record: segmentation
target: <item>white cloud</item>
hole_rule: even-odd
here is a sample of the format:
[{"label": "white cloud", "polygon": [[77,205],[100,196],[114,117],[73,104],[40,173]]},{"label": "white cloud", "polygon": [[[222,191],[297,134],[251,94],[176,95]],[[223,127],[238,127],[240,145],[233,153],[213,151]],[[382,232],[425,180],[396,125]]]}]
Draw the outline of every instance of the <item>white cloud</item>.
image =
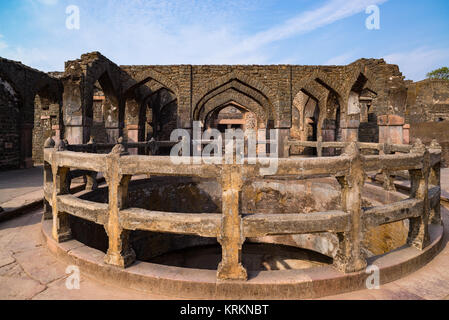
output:
[{"label": "white cloud", "polygon": [[428,72],[443,66],[447,66],[449,59],[449,49],[433,49],[422,47],[423,48],[418,48],[412,51],[392,53],[384,56],[384,59],[389,63],[398,65],[402,73],[409,79],[416,81],[425,79]]},{"label": "white cloud", "polygon": [[283,40],[295,36],[307,33],[335,22],[362,12],[370,5],[375,5],[384,3],[388,0],[330,0],[323,6],[313,10],[302,13],[291,19],[290,19],[279,25],[257,34],[246,39],[238,46],[226,53],[228,55],[236,54],[244,52],[256,50],[261,47],[269,44],[273,42]]},{"label": "white cloud", "polygon": [[[100,51],[116,63],[123,64],[174,64],[181,63],[204,64],[236,63],[245,64],[266,63],[270,61],[275,42],[307,33],[364,11],[368,5],[384,3],[388,0],[329,0],[319,7],[299,14],[290,19],[264,31],[252,35],[244,32],[245,14],[252,10],[257,10],[261,4],[256,0],[230,0],[226,1],[204,0],[172,0],[168,1],[156,0],[105,0],[101,1],[77,0],[77,4],[81,10],[81,29],[77,31],[67,31],[64,26],[65,15],[60,5],[54,6],[44,16],[37,7],[34,21],[43,31],[42,47],[27,48],[26,44],[19,47],[0,48],[0,54],[46,71],[57,69],[61,70],[64,61],[76,58],[83,52]],[[38,0],[42,3],[50,5],[58,4],[57,0]]]}]

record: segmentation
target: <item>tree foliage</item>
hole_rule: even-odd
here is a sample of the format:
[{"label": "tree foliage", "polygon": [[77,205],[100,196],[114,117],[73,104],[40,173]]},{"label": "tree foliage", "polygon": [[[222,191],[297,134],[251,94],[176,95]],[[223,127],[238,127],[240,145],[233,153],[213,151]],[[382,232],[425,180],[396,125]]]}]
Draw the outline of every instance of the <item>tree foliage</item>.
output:
[{"label": "tree foliage", "polygon": [[447,67],[444,67],[440,68],[428,73],[427,76],[428,78],[433,79],[438,79],[449,80],[449,68]]}]

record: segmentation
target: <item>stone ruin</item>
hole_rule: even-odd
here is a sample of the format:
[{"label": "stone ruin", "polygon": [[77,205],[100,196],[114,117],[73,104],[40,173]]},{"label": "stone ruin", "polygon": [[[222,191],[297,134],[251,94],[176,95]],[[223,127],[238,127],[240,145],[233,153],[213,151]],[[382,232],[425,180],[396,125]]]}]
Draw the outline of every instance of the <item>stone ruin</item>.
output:
[{"label": "stone ruin", "polygon": [[[33,137],[32,151],[24,157],[17,149],[15,161],[24,166],[30,157],[44,164],[44,185],[45,203],[42,230],[50,250],[60,257],[80,266],[86,272],[106,281],[117,281],[122,285],[167,295],[178,293],[185,297],[243,298],[312,298],[359,289],[366,285],[367,267],[376,266],[381,272],[381,283],[393,281],[421,267],[436,255],[443,236],[439,199],[441,191],[440,173],[445,151],[436,139],[425,143],[412,134],[418,108],[410,108],[410,88],[418,85],[405,81],[397,66],[386,64],[384,60],[362,59],[346,66],[119,66],[94,51],[66,64],[64,73],[45,74],[7,60],[0,60],[0,75],[3,80],[5,107],[34,111],[34,130],[31,118],[23,116],[9,130],[19,123],[29,123]],[[195,121],[202,122],[204,130],[215,128],[222,132],[227,129],[278,130],[276,141],[259,141],[256,150],[268,150],[273,142],[279,146],[278,170],[275,175],[261,174],[261,164],[203,164],[175,165],[168,155],[175,142],[170,140],[171,131],[178,128],[191,132]],[[305,257],[306,267],[274,257],[281,253]],[[409,194],[396,192],[394,179],[410,180]],[[207,246],[215,249],[219,260],[201,258]],[[84,181],[83,190],[73,191],[70,186],[73,180]],[[417,88],[413,106],[426,100]],[[265,252],[259,261],[247,252]],[[438,112],[438,120],[445,119],[445,112]],[[25,143],[17,137],[13,146]],[[370,183],[380,179],[382,186]]]}]

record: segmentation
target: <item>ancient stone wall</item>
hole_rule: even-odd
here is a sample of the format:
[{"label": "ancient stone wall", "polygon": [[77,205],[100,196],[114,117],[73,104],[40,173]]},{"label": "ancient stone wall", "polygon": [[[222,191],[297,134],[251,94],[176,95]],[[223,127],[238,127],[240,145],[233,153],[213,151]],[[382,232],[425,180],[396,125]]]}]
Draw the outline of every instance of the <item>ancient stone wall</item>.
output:
[{"label": "ancient stone wall", "polygon": [[[143,141],[153,137],[159,140],[169,140],[171,131],[176,128],[191,129],[193,121],[206,119],[212,113],[230,104],[244,107],[257,118],[257,128],[280,128],[293,139],[300,137],[305,139],[323,137],[323,141],[349,141],[378,142],[379,136],[378,117],[384,115],[394,115],[405,117],[407,123],[424,119],[428,121],[439,121],[447,119],[449,102],[447,82],[435,81],[424,81],[416,84],[405,81],[397,65],[389,65],[382,59],[361,59],[345,66],[253,65],[217,65],[119,66],[97,52],[82,55],[80,59],[66,62],[65,71],[46,74],[17,63],[1,59],[0,74],[5,79],[13,79],[12,84],[20,98],[19,104],[20,116],[19,122],[25,131],[33,128],[33,160],[38,163],[42,161],[42,142],[50,133],[63,136],[72,144],[87,143],[92,135],[97,142],[115,143],[119,135],[132,142]],[[20,158],[24,161],[26,152],[21,150]],[[302,94],[306,99],[297,99]]]},{"label": "ancient stone wall", "polygon": [[62,87],[59,80],[39,71],[26,66],[18,62],[0,58],[0,89],[1,93],[0,110],[0,123],[2,130],[0,137],[0,155],[1,169],[28,167],[33,166],[33,161],[37,163],[42,162],[43,142],[53,130],[59,132],[59,115]]},{"label": "ancient stone wall", "polygon": [[19,133],[18,127],[19,115],[19,100],[13,88],[6,82],[0,79],[0,129],[1,133],[0,138],[0,170],[6,169],[17,168],[20,166],[20,156]]},{"label": "ancient stone wall", "polygon": [[427,144],[435,138],[443,148],[443,166],[449,167],[449,81],[445,80],[440,80],[428,79],[418,82],[407,82],[408,89],[407,102],[407,108],[405,116],[407,123],[411,123],[411,140],[414,141],[419,138]]},{"label": "ancient stone wall", "polygon": [[408,123],[416,123],[432,121],[436,122],[449,121],[449,81],[445,80],[438,80],[429,79],[418,82],[408,82],[407,109],[405,116]]}]

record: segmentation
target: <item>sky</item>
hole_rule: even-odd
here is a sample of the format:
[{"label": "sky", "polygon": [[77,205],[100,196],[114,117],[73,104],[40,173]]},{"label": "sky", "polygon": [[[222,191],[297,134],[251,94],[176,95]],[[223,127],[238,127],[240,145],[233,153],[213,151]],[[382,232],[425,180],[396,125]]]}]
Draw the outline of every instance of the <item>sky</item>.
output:
[{"label": "sky", "polygon": [[[388,63],[397,64],[406,78],[417,81],[424,79],[427,72],[443,66],[449,66],[449,0],[204,0],[0,0],[0,57],[18,61],[42,71],[64,71],[64,61],[78,59],[83,53],[98,51],[119,65],[202,64],[288,64],[311,65],[344,65],[361,58],[384,58]],[[369,6],[378,7],[379,29],[367,28],[367,19],[372,25],[374,11],[366,11]]]}]

